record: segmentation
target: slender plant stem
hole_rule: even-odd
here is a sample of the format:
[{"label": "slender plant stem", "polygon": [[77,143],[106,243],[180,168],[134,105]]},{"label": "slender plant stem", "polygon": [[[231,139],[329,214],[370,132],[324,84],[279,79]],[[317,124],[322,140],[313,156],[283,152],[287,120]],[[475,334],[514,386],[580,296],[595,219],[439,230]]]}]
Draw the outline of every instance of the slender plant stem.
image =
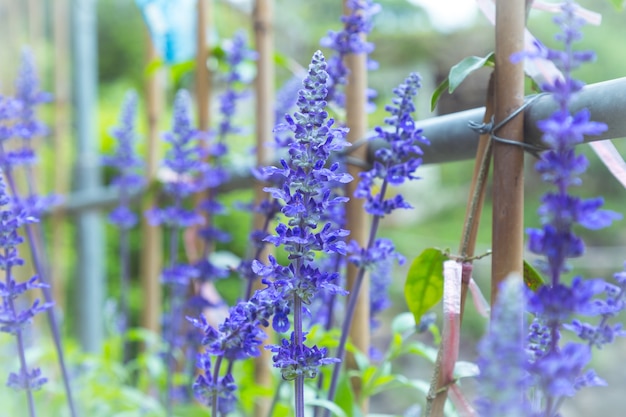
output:
[{"label": "slender plant stem", "polygon": [[[123,362],[126,363],[130,360],[129,353],[129,344],[126,334],[128,327],[129,320],[128,293],[130,285],[130,253],[129,230],[125,227],[120,228],[120,245],[119,249],[120,263],[120,307],[119,328],[122,339],[122,354]],[[120,202],[122,206],[128,206],[128,197],[126,188],[122,187],[120,190]]]},{"label": "slender plant stem", "polygon": [[[213,384],[216,385],[218,384],[219,378],[220,369],[223,357],[222,355],[217,355],[213,373]],[[218,416],[218,393],[215,389],[211,397],[211,416]]]},{"label": "slender plant stem", "polygon": [[[294,298],[294,341],[293,343],[295,347],[300,347],[304,344],[302,316],[302,301],[300,297],[296,295]],[[304,417],[304,374],[299,373],[294,382],[295,384],[295,402],[296,406],[295,413],[296,417]]]},{"label": "slender plant stem", "polygon": [[124,228],[120,230],[120,246],[119,250],[121,267],[120,276],[120,308],[119,327],[122,338],[122,357],[125,364],[129,359],[129,351],[128,340],[126,334],[128,328],[129,318],[128,300],[129,282],[129,255],[129,233],[128,229]]},{"label": "slender plant stem", "polygon": [[[30,386],[30,380],[28,375],[28,371],[27,364],[24,351],[24,347],[23,336],[21,330],[17,330],[16,334],[18,353],[20,361],[20,375],[26,383],[25,389],[28,403],[30,417],[36,417],[36,412],[34,402],[33,394],[32,390]],[[11,299],[9,303],[14,314],[15,312],[14,301]]]},{"label": "slender plant stem", "polygon": [[[474,171],[468,206],[468,210],[463,228],[459,252],[463,258],[473,256],[479,221],[485,193],[491,159],[492,147],[491,138],[487,135],[482,135],[476,157],[476,166]],[[440,345],[430,386],[424,416],[429,417],[443,415],[443,410],[447,397],[447,392],[449,385],[449,381],[445,381],[442,372],[443,346]],[[483,120],[488,123],[493,115],[494,101],[494,77],[492,73],[488,88],[485,114]],[[467,291],[467,284],[462,281],[460,318],[462,322]]]},{"label": "slender plant stem", "polygon": [[[244,296],[244,300],[248,300],[251,298],[254,285],[254,281],[255,282],[257,278],[255,275],[255,278],[251,278],[247,280],[246,288]],[[261,242],[258,246],[252,259],[254,260],[258,260],[262,253],[266,245]],[[263,227],[262,231],[267,232],[271,221],[274,216],[274,213],[268,214],[265,218]]]},{"label": "slender plant stem", "polygon": [[[174,326],[175,310],[177,303],[178,293],[176,284],[171,285],[170,304],[170,319],[168,323],[167,352],[167,357],[166,396],[166,408],[168,416],[172,416],[173,396],[172,398],[173,382],[173,375],[175,371],[174,350],[174,341],[176,337],[176,326]],[[178,256],[178,241],[179,227],[175,226],[170,229],[170,267],[175,267]],[[176,206],[180,206],[180,199],[177,198]]]}]

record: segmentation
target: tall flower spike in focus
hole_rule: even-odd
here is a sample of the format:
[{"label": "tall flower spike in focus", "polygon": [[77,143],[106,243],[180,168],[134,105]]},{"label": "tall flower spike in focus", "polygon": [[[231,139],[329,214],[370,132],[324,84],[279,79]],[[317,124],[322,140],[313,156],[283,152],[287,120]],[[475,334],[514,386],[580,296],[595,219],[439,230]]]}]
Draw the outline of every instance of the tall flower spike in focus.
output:
[{"label": "tall flower spike in focus", "polygon": [[[24,264],[18,253],[17,246],[24,241],[17,232],[20,227],[27,223],[37,221],[24,211],[17,212],[7,207],[10,203],[3,177],[4,173],[0,171],[0,230],[0,269],[4,271],[4,280],[0,282],[0,296],[2,300],[0,307],[0,331],[15,336],[17,344],[17,355],[19,359],[20,368],[18,373],[10,373],[7,382],[7,386],[26,392],[30,416],[36,416],[32,392],[40,388],[46,381],[38,368],[28,369],[25,352],[24,329],[32,320],[35,315],[52,307],[51,303],[42,304],[36,299],[30,308],[20,311],[18,305],[18,298],[29,290],[43,288],[46,284],[39,283],[36,276],[25,282],[21,283],[16,282],[13,274],[13,268]],[[0,117],[3,112],[0,108]]]},{"label": "tall flower spike in focus", "polygon": [[[278,302],[287,301],[293,313],[293,333],[289,339],[284,339],[280,345],[272,347],[274,366],[281,368],[283,378],[295,381],[296,417],[304,417],[304,379],[317,375],[319,366],[337,360],[326,358],[326,349],[304,346],[303,313],[306,305],[310,304],[320,291],[342,294],[347,293],[334,283],[338,274],[323,272],[313,262],[320,252],[345,254],[344,238],[348,232],[322,220],[324,214],[335,205],[345,203],[348,198],[332,196],[331,189],[352,180],[348,174],[340,172],[338,163],[327,166],[331,154],[343,150],[348,144],[345,139],[346,129],[333,128],[334,122],[325,110],[328,78],[326,62],[321,52],[317,51],[313,57],[297,101],[298,112],[285,117],[286,124],[280,127],[292,133],[294,139],[289,142],[289,159],[280,161],[280,167],[267,167],[262,172],[267,176],[279,175],[285,178],[282,188],[265,188],[269,193],[283,204],[281,211],[287,222],[278,224],[275,235],[268,236],[265,240],[285,249],[290,262],[288,266],[281,266],[271,257],[268,267],[257,261],[253,262],[253,269],[269,287],[263,291],[270,291]],[[283,333],[289,330],[289,322],[286,315],[278,315],[281,320],[274,319],[273,326],[276,331]]]},{"label": "tall flower spike in focus", "polygon": [[528,292],[527,309],[538,318],[532,325],[529,337],[530,355],[529,371],[537,388],[535,398],[530,401],[538,408],[534,411],[545,417],[557,417],[559,407],[566,397],[571,397],[583,386],[604,385],[603,381],[592,371],[584,372],[591,358],[590,343],[586,340],[582,343],[569,342],[560,346],[561,329],[575,314],[593,316],[601,313],[595,297],[605,291],[607,284],[600,280],[586,280],[576,276],[570,285],[563,281],[562,275],[569,270],[566,260],[583,255],[584,243],[574,230],[575,225],[594,230],[606,227],[621,216],[616,213],[601,209],[603,202],[602,198],[584,199],[570,194],[569,189],[582,183],[580,176],[586,169],[588,162],[584,155],[576,154],[575,146],[584,141],[584,135],[598,135],[607,129],[607,125],[591,121],[588,108],[573,114],[568,110],[572,100],[585,84],[572,78],[571,72],[583,63],[595,59],[592,51],[573,51],[573,43],[582,37],[580,30],[585,21],[576,16],[576,3],[569,0],[561,5],[561,14],[553,19],[562,31],[555,38],[564,44],[564,51],[553,50],[539,44],[535,52],[514,54],[511,60],[515,63],[528,56],[552,60],[563,75],[542,86],[543,91],[551,93],[558,107],[548,119],[539,122],[538,126],[543,133],[543,142],[549,148],[535,166],[544,181],[555,187],[543,196],[539,212],[542,228],[528,230],[530,251],[543,256],[539,267],[549,278],[549,282],[534,292]]}]

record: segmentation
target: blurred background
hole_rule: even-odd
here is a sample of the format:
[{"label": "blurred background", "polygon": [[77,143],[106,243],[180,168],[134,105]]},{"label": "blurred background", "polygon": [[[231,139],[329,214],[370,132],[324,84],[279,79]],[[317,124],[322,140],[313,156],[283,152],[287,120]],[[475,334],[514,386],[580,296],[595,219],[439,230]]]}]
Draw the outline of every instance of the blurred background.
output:
[{"label": "blurred background", "polygon": [[[368,117],[371,128],[383,123],[385,104],[391,100],[391,91],[412,71],[419,71],[424,79],[418,105],[418,120],[483,106],[490,69],[482,69],[471,75],[452,95],[444,94],[434,112],[430,112],[430,97],[435,87],[446,78],[450,67],[469,55],[483,56],[494,49],[493,27],[477,9],[474,0],[379,0],[383,10],[374,18],[374,28],[369,38],[376,48],[371,56],[380,66],[369,74],[370,86],[377,91],[376,110]],[[42,107],[40,115],[50,128],[50,134],[39,144],[41,188],[66,195],[73,189],[75,178],[76,137],[73,132],[72,72],[81,68],[71,66],[71,36],[69,14],[70,0],[0,0],[0,94],[12,94],[22,46],[28,46],[34,53],[44,90],[52,92],[56,101]],[[169,104],[178,88],[194,89],[194,60],[167,66],[157,57],[148,56],[150,40],[140,8],[132,0],[97,0],[97,20],[91,26],[97,37],[97,86],[97,115],[93,129],[98,152],[110,153],[114,144],[109,132],[116,123],[125,92],[132,88],[141,95],[139,131],[146,133],[145,91],[147,77],[158,75],[163,96],[161,117],[157,121],[160,132],[170,127]],[[416,208],[385,219],[383,235],[393,238],[399,251],[408,258],[407,265],[396,269],[391,292],[393,306],[385,315],[390,319],[406,309],[403,294],[404,277],[411,260],[427,247],[456,250],[460,238],[473,160],[420,167],[421,181],[411,183],[401,190]],[[341,0],[294,1],[276,0],[275,9],[276,84],[278,88],[307,64],[327,30],[340,30]],[[588,84],[626,76],[626,56],[623,45],[626,38],[626,16],[606,0],[583,0],[579,4],[603,15],[601,26],[586,26],[578,49],[594,49],[598,62],[584,66],[574,74]],[[564,416],[621,416],[625,405],[626,369],[619,365],[626,359],[626,344],[622,340],[595,357],[596,371],[610,383],[608,388],[587,389],[565,406]],[[76,245],[80,245],[72,216],[63,215],[61,211],[46,223],[53,259],[53,277],[61,283],[57,290],[57,304],[63,307],[65,332],[74,336],[72,305],[77,297]],[[580,230],[588,245],[587,255],[573,262],[575,273],[588,277],[607,277],[622,269],[626,254],[626,225],[623,220],[607,230],[590,232]],[[218,45],[243,27],[252,39],[251,0],[215,0],[208,43]],[[626,192],[585,144],[580,149],[589,157],[590,165],[579,193],[585,196],[604,196],[607,208],[623,213]],[[244,257],[250,220],[247,213],[235,211],[217,220],[233,234],[232,243],[220,245],[218,249]],[[527,156],[525,221],[528,227],[538,226],[536,213],[541,195],[547,190],[533,170],[534,158]],[[486,324],[470,305],[463,328],[463,359],[474,360],[476,340],[483,334]],[[105,227],[107,294],[117,294],[116,231]],[[231,149],[247,149],[253,145],[253,96],[238,111],[237,123],[250,128],[248,133],[232,138]],[[549,13],[532,11],[528,25],[534,36],[551,46],[556,29]],[[477,245],[477,254],[490,250],[490,193],[488,189]],[[411,397],[396,392],[373,403],[373,411],[404,410]],[[476,262],[475,277],[489,299],[489,257]],[[138,268],[134,272],[130,307],[136,318],[140,315],[141,297]],[[237,279],[233,278],[218,284],[226,301],[233,301],[239,292]],[[247,201],[253,196],[251,190],[235,190],[225,197],[226,202]],[[405,367],[430,378],[426,363],[410,364]],[[232,165],[249,163],[251,155],[230,156]],[[383,325],[374,341],[384,348],[386,331]],[[142,243],[136,234],[133,250],[138,257]],[[614,144],[626,155],[626,142],[615,139]],[[106,185],[112,174],[102,169],[102,185]],[[210,60],[210,69],[219,67],[219,60]],[[223,88],[217,79],[213,97]],[[145,143],[139,144],[141,153],[147,152]]]}]

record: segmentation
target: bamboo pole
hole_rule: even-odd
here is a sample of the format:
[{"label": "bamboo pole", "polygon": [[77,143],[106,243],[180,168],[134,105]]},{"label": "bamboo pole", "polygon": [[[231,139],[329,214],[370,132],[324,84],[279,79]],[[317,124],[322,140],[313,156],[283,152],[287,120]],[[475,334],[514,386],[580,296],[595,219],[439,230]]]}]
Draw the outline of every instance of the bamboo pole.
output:
[{"label": "bamboo pole", "polygon": [[207,22],[209,22],[211,7],[211,0],[197,0],[197,36],[196,69],[195,77],[196,87],[196,95],[198,114],[198,126],[200,130],[207,131],[210,125],[210,110],[209,106],[210,102],[210,81],[207,61],[209,56],[208,51],[209,46],[206,35]]},{"label": "bamboo pole", "polygon": [[27,5],[28,37],[28,41],[30,44],[33,51],[38,51],[39,43],[42,39],[45,28],[43,21],[42,7],[41,0],[28,0]]},{"label": "bamboo pole", "polygon": [[6,18],[6,27],[8,42],[5,46],[9,59],[3,62],[2,69],[5,73],[7,82],[2,86],[7,94],[13,94],[14,90],[14,82],[17,72],[17,67],[16,63],[20,61],[16,58],[19,56],[19,46],[23,41],[23,35],[20,29],[24,27],[23,4],[20,2],[5,0]]},{"label": "bamboo pole", "polygon": [[[141,227],[142,244],[141,249],[141,286],[143,291],[144,303],[141,320],[142,327],[156,333],[160,332],[161,303],[162,291],[159,279],[162,267],[162,231],[160,227],[150,225],[144,216],[142,216]],[[163,111],[164,93],[163,72],[159,70],[146,78],[145,87],[147,122],[147,136],[145,176],[147,184],[155,183],[158,166],[159,154],[159,143],[158,122]],[[148,64],[158,57],[146,28],[146,63]],[[142,213],[154,206],[156,195],[152,193],[142,200]]]},{"label": "bamboo pole", "polygon": [[[493,200],[492,265],[491,304],[495,303],[499,286],[510,272],[523,272],[523,176],[524,152],[522,147],[496,142],[494,148]],[[511,54],[524,50],[525,0],[496,0],[496,20],[495,121],[496,125],[522,105],[524,101],[524,75],[522,63],[512,64],[510,58]],[[522,142],[524,126],[522,112],[494,133],[506,139]]]},{"label": "bamboo pole", "polygon": [[[69,141],[71,136],[70,85],[69,69],[70,55],[70,40],[67,22],[69,15],[68,0],[58,0],[53,3],[54,70],[54,125],[52,143],[54,149],[55,163],[53,173],[53,191],[58,195],[66,195],[70,189],[71,168],[71,159]],[[50,262],[50,280],[55,284],[52,288],[55,302],[62,310],[65,306],[65,280],[69,271],[67,262],[60,261],[65,258],[64,253],[68,247],[68,234],[64,224],[66,215],[63,210],[55,210],[52,215],[51,224],[52,233],[50,253],[55,262]]]},{"label": "bamboo pole", "polygon": [[[275,82],[273,20],[273,0],[256,0],[253,17],[256,47],[258,53],[257,62],[256,95],[256,161],[257,167],[270,165],[273,157],[271,149],[268,145],[272,142],[274,123],[274,96]],[[272,379],[270,364],[271,352],[265,349],[261,349],[261,355],[255,359],[255,383],[261,386],[270,386]],[[263,417],[269,415],[271,405],[270,398],[259,396],[255,402],[254,417]],[[268,199],[268,195],[262,188],[266,185],[256,180],[255,185],[255,205],[259,205],[263,201]],[[254,213],[253,230],[263,230],[266,216],[260,213]],[[271,250],[270,245],[265,245],[264,249],[259,258],[260,262],[266,262]],[[256,286],[261,287],[260,280],[256,280]],[[270,328],[265,328],[265,332],[270,332]]]},{"label": "bamboo pole", "polygon": [[[210,18],[211,0],[198,0],[197,4],[196,51],[195,89],[198,115],[198,129],[203,132],[208,132],[211,120],[210,113],[210,101],[211,97],[210,74],[207,66],[207,62],[209,55],[209,47],[206,35],[207,24]],[[193,235],[192,240],[192,247],[189,254],[191,262],[196,262],[203,256],[207,256],[213,249],[211,244],[203,240],[198,234],[199,227],[192,227]],[[198,193],[195,197],[195,204],[198,205],[209,196],[212,191]],[[204,228],[210,226],[212,219],[208,213],[202,213],[205,220]],[[213,283],[202,283],[198,291],[202,292],[202,286],[213,286]]]},{"label": "bamboo pole", "polygon": [[[349,130],[347,138],[349,142],[353,143],[366,136],[367,130],[366,96],[367,82],[367,56],[364,52],[359,54],[347,54],[344,61],[349,73],[346,88],[346,123]],[[352,197],[359,181],[359,174],[362,169],[356,166],[349,166],[348,171],[356,179],[347,184],[346,191],[350,198],[346,207],[346,227],[350,232],[350,239],[355,241],[362,247],[367,246],[368,234],[368,217],[363,208],[363,202]],[[367,355],[370,347],[370,286],[369,277],[366,273],[363,280],[350,330],[350,339],[356,348]],[[347,270],[347,287],[350,291],[354,286],[358,272],[357,267],[349,262]],[[367,156],[367,150],[364,146],[351,153],[354,158],[365,161]],[[356,370],[356,363],[352,355],[347,355],[347,366]],[[356,398],[360,395],[360,381],[352,380]],[[348,6],[348,1],[344,0],[343,5],[344,13],[348,14],[352,11]],[[367,412],[368,404],[364,400],[362,404],[363,412]],[[348,297],[353,297],[352,291]]]}]

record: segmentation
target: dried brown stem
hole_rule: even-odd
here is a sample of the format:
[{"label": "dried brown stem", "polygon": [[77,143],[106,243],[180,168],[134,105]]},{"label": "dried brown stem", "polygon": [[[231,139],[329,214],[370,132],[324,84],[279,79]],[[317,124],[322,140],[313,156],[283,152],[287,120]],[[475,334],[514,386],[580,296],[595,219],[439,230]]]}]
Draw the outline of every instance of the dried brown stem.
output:
[{"label": "dried brown stem", "polygon": [[[491,159],[492,142],[489,134],[483,134],[480,138],[476,156],[476,161],[468,199],[467,209],[459,251],[461,258],[471,260],[474,254],[479,222],[484,200]],[[443,417],[443,412],[448,392],[448,388],[451,384],[441,372],[441,365],[443,358],[443,346],[440,346],[431,385],[427,399],[426,416],[435,417]],[[483,121],[489,123],[494,112],[494,78],[492,73],[489,83],[485,113]],[[463,317],[469,280],[465,278],[462,282],[461,303],[461,322]]]}]

